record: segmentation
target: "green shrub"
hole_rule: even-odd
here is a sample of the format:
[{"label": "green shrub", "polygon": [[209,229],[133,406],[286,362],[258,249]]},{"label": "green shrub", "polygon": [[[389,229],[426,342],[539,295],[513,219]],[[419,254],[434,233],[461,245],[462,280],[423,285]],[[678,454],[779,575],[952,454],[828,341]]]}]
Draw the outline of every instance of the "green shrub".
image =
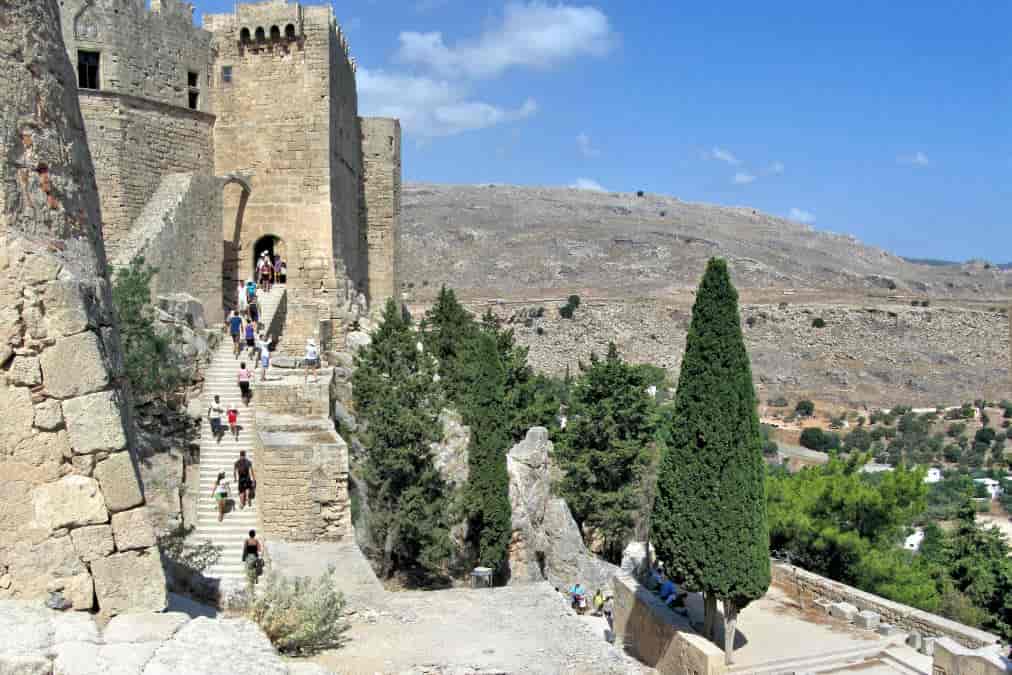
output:
[{"label": "green shrub", "polygon": [[817,427],[808,427],[803,430],[800,437],[800,444],[804,447],[815,450],[825,452],[839,449],[841,444],[839,436],[831,432],[825,432]]},{"label": "green shrub", "polygon": [[349,626],[342,618],[345,605],[343,595],[335,589],[334,571],[333,567],[328,573],[317,578],[287,578],[273,571],[269,571],[260,584],[257,592],[252,594],[246,611],[247,617],[261,628],[280,653],[295,655],[309,655],[328,649],[339,647],[343,642],[342,636]]},{"label": "green shrub", "polygon": [[578,295],[570,295],[567,300],[567,303],[559,308],[559,313],[562,318],[568,319],[572,319],[576,309],[580,306],[581,300]]},{"label": "green shrub", "polygon": [[956,438],[960,436],[965,432],[967,424],[963,422],[954,422],[947,427],[946,434],[952,438]]},{"label": "green shrub", "polygon": [[810,400],[805,399],[798,402],[795,407],[795,412],[798,416],[805,417],[813,416],[815,409],[814,403]]},{"label": "green shrub", "polygon": [[985,444],[989,444],[994,441],[996,434],[995,430],[985,426],[977,431],[974,437],[975,443]]},{"label": "green shrub", "polygon": [[824,328],[826,325],[825,320],[820,317],[816,317],[812,322],[812,327],[819,329]]},{"label": "green shrub", "polygon": [[112,292],[113,308],[119,325],[126,375],[135,393],[141,396],[165,396],[177,387],[182,379],[175,357],[170,348],[171,340],[158,333],[155,328],[155,309],[151,302],[150,283],[157,269],[146,265],[144,257],[138,257],[131,261],[129,267],[119,269],[113,281]]}]

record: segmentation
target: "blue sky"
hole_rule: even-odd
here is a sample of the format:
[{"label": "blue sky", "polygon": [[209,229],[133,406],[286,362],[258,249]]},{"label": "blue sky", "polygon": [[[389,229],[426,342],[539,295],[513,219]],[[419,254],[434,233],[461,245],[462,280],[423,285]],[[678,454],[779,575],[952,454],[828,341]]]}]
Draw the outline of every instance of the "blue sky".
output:
[{"label": "blue sky", "polygon": [[[1008,39],[1012,2],[981,0],[970,3],[901,0],[832,2],[672,2],[668,0],[574,2],[475,2],[471,0],[363,0],[334,6],[359,63],[360,112],[400,116],[404,127],[404,179],[409,181],[575,185],[619,191],[645,190],[697,201],[749,206],[857,237],[905,256],[1012,261],[1012,51]],[[197,12],[230,10],[230,0],[196,0]]]}]

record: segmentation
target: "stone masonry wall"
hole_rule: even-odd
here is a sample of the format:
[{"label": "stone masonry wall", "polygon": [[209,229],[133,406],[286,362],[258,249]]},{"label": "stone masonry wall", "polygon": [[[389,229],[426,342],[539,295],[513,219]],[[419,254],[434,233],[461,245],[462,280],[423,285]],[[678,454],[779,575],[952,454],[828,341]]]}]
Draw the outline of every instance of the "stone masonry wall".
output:
[{"label": "stone masonry wall", "polygon": [[360,122],[362,131],[363,180],[362,217],[367,238],[368,291],[371,302],[375,305],[381,305],[388,297],[396,297],[398,290],[396,274],[398,250],[398,238],[401,204],[401,137],[399,121],[395,119],[379,118],[362,118]]},{"label": "stone masonry wall", "polygon": [[[152,0],[149,12],[146,0],[61,0],[62,33],[75,75],[79,50],[99,51],[100,55],[100,90],[143,98],[187,109],[191,90],[198,92],[198,110],[207,111],[206,89],[209,73],[211,35],[206,31],[194,26],[192,5],[178,0]],[[188,78],[189,71],[197,73],[197,88],[190,88]]]},{"label": "stone masonry wall", "polygon": [[158,270],[151,283],[152,297],[174,293],[186,293],[200,300],[208,323],[220,322],[223,317],[222,278],[222,241],[216,224],[220,221],[223,180],[211,176],[187,174],[170,174],[163,179],[161,185],[136,221],[128,239],[121,245],[111,261],[113,268],[126,267],[136,257],[143,256],[146,262]]},{"label": "stone masonry wall", "polygon": [[918,632],[924,636],[946,636],[964,646],[973,649],[999,642],[999,636],[871,594],[793,566],[775,562],[771,567],[773,583],[795,596],[800,595],[808,605],[819,597],[835,602],[848,602],[863,610],[878,612],[884,622],[888,622],[905,630]]},{"label": "stone masonry wall", "polygon": [[[194,173],[209,176],[213,174],[214,156],[212,143],[213,117],[207,114],[132,97],[102,92],[83,91],[80,98],[86,126],[89,146],[94,156],[94,164],[104,218],[104,232],[107,248],[113,256],[130,234],[131,228],[159,187],[164,177],[174,173]],[[221,216],[217,215],[215,220],[196,223],[202,227],[212,227],[216,234]]]},{"label": "stone masonry wall", "polygon": [[613,580],[614,600],[614,630],[616,645],[621,644],[625,649],[658,672],[673,675],[721,675],[727,671],[722,650],[695,632],[684,617],[676,614],[655,596],[644,588],[631,576],[623,572],[616,575]]},{"label": "stone masonry wall", "polygon": [[257,492],[259,527],[266,537],[288,541],[339,541],[352,534],[348,490],[348,446],[334,431],[332,421],[326,417],[311,418],[300,415],[279,415],[257,411],[254,458],[257,474]]},{"label": "stone masonry wall", "polygon": [[97,191],[72,71],[61,36],[57,1],[0,0],[0,44],[4,45],[5,76],[0,81],[0,273],[0,403],[5,418],[0,430],[0,598],[39,600],[59,591],[66,606],[86,610],[97,607],[107,614],[164,609],[166,602],[164,574],[130,445],[127,395],[122,386],[122,354],[112,313]]}]

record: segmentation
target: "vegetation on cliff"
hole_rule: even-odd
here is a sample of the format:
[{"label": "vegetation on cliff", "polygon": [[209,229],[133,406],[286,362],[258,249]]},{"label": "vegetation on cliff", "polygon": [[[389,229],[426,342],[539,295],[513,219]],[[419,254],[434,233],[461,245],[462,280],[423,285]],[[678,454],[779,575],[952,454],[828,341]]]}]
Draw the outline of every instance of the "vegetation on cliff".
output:
[{"label": "vegetation on cliff", "polygon": [[769,542],[767,525],[765,471],[755,393],[749,360],[742,335],[737,296],[724,261],[711,258],[697,292],[666,445],[662,456],[650,531],[659,556],[688,589],[704,593],[704,635],[715,636],[716,600],[724,602],[726,656],[731,661],[737,612],[763,595],[770,584]]}]

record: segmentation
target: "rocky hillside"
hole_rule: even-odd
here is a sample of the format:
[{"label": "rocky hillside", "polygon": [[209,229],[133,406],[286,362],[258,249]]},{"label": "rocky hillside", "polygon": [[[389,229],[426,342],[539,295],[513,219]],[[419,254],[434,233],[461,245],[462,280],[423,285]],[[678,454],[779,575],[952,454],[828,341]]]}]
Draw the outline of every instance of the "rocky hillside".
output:
[{"label": "rocky hillside", "polygon": [[571,291],[610,296],[658,296],[695,287],[707,259],[717,254],[729,259],[738,288],[831,290],[883,294],[906,294],[936,298],[997,298],[1012,290],[1012,273],[981,262],[944,266],[914,263],[848,236],[819,231],[805,225],[743,207],[724,207],[684,202],[673,197],[584,191],[577,189],[409,184],[403,187],[402,283],[412,286],[415,298],[425,300],[444,282],[471,297],[532,298],[532,294]]}]

